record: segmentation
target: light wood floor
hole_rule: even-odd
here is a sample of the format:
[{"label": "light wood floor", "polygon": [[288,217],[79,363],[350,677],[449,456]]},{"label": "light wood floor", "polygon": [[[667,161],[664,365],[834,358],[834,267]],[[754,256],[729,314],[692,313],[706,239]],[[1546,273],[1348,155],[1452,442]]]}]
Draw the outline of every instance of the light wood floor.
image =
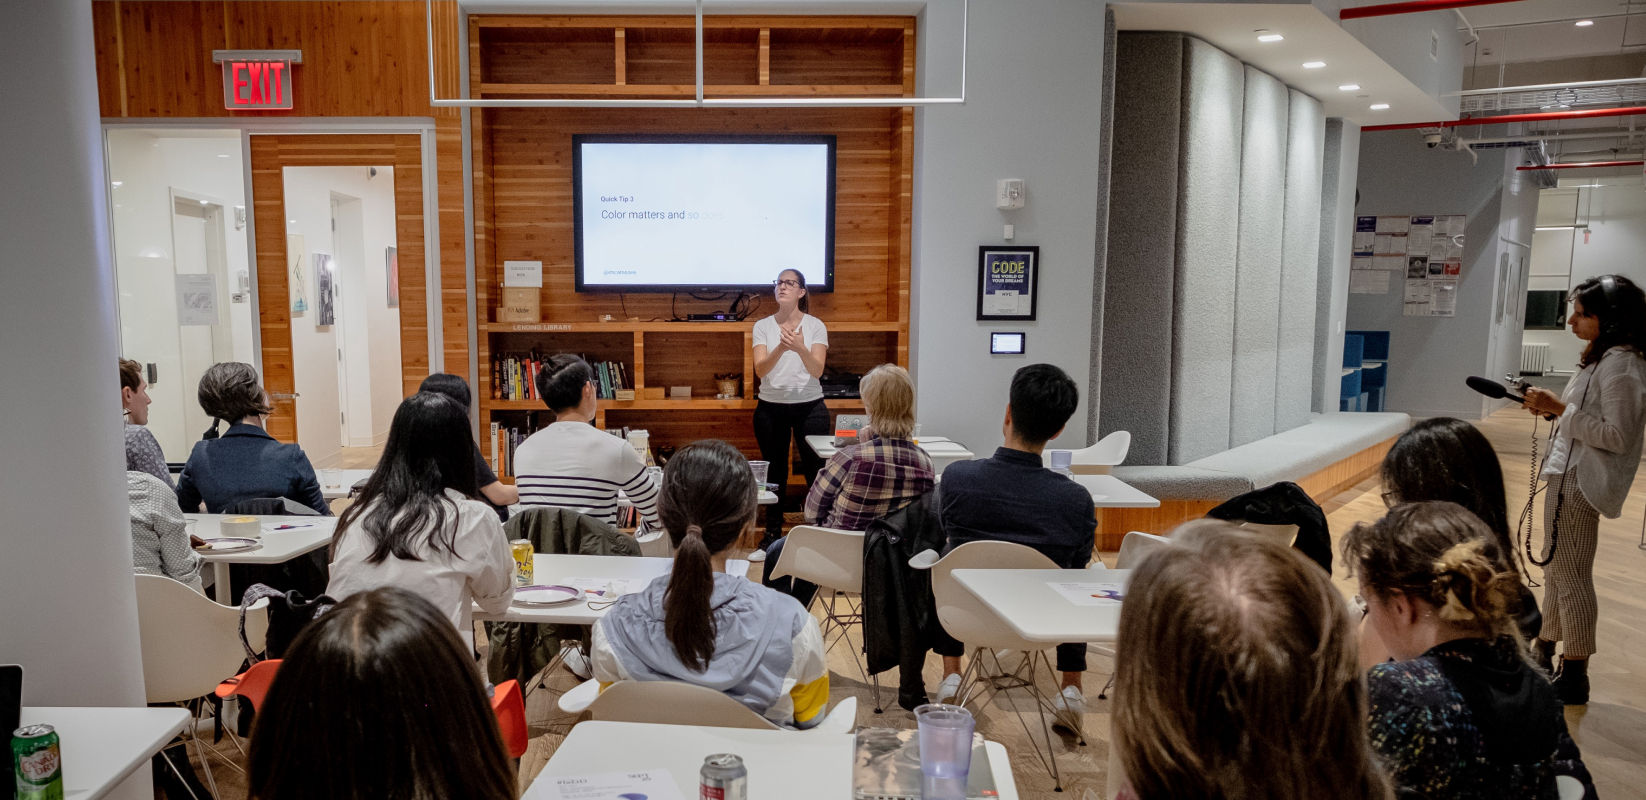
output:
[{"label": "light wood floor", "polygon": [[[1593,692],[1589,706],[1567,710],[1567,722],[1595,779],[1602,798],[1646,798],[1646,553],[1637,548],[1642,515],[1646,512],[1646,470],[1641,471],[1620,520],[1602,520],[1595,578],[1601,606],[1597,653],[1591,665]],[[1066,792],[1054,795],[1051,778],[1029,749],[1025,732],[1014,715],[995,704],[979,711],[979,731],[1007,746],[1022,798],[1101,798],[1104,793],[1108,752],[1110,701],[1096,699],[1113,666],[1108,660],[1094,656],[1085,681],[1088,709],[1084,722],[1088,737],[1085,747],[1054,732],[1054,744]],[[1532,426],[1530,416],[1516,410],[1502,412],[1478,424],[1496,448],[1503,464],[1512,516],[1526,501]],[[913,727],[913,717],[895,704],[896,671],[881,675],[887,707],[884,715],[873,714],[868,685],[861,680],[849,653],[839,647],[830,654],[835,699],[857,696],[859,726]],[[519,769],[522,790],[538,775],[573,722],[553,708],[553,692],[538,690],[527,703],[533,738]],[[1384,511],[1378,482],[1373,478],[1325,503],[1334,538],[1358,522],[1377,519]],[[227,797],[244,797],[244,781],[221,767],[215,771]],[[549,681],[552,690],[565,690],[577,680],[562,670]],[[924,677],[929,688],[940,679],[936,657],[929,658]],[[1341,571],[1334,577],[1347,596],[1354,594],[1354,581]],[[1537,543],[1542,541],[1540,507],[1534,519],[1539,520]],[[1105,553],[1104,558],[1112,564],[1114,553]]]}]

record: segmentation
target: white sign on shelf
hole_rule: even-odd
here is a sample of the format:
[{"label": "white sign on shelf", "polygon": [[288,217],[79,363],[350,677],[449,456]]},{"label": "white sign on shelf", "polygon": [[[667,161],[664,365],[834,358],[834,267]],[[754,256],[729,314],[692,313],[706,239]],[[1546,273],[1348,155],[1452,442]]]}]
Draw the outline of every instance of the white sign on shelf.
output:
[{"label": "white sign on shelf", "polygon": [[504,262],[504,287],[519,287],[542,288],[542,261],[509,260]]}]

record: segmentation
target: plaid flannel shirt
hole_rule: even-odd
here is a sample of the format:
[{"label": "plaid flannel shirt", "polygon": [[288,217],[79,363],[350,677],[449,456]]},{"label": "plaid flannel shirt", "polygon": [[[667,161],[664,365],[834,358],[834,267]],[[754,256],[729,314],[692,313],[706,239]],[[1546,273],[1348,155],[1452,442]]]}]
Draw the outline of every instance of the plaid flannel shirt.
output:
[{"label": "plaid flannel shirt", "polygon": [[935,488],[935,476],[929,456],[911,440],[899,438],[875,438],[837,451],[820,471],[806,500],[805,517],[810,523],[846,530],[865,530],[873,520],[898,509]]}]

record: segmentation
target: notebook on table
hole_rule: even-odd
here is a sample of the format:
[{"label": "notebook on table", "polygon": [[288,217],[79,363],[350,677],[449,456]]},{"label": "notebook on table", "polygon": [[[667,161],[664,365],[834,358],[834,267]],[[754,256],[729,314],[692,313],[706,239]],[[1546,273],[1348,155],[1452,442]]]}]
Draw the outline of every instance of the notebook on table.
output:
[{"label": "notebook on table", "polygon": [[[856,732],[853,772],[854,800],[921,800],[921,775],[917,729],[861,728]],[[999,796],[981,735],[974,733],[972,757],[967,782],[967,800],[992,800]]]}]

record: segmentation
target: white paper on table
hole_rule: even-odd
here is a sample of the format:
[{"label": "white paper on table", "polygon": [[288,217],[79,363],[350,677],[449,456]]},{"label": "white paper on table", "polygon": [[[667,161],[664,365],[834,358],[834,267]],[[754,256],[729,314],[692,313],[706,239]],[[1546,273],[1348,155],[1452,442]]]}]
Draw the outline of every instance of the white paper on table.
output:
[{"label": "white paper on table", "polygon": [[1390,273],[1386,271],[1372,270],[1357,270],[1351,272],[1350,289],[1350,294],[1387,294],[1390,286]]},{"label": "white paper on table", "polygon": [[579,577],[558,578],[551,581],[546,579],[538,582],[546,584],[567,585],[582,591],[589,596],[600,595],[610,599],[639,591],[645,585],[632,579],[622,579]]},{"label": "white paper on table", "polygon": [[215,278],[207,272],[199,274],[179,274],[175,276],[176,305],[179,326],[211,326],[219,324],[219,318]]},{"label": "white paper on table", "polygon": [[1019,293],[1014,290],[998,290],[989,294],[986,313],[993,314],[1019,314]]},{"label": "white paper on table", "polygon": [[665,769],[656,769],[586,775],[541,775],[523,797],[535,800],[684,800],[671,774]]},{"label": "white paper on table", "polygon": [[1106,606],[1119,605],[1125,596],[1125,584],[1114,582],[1072,582],[1050,581],[1047,585],[1051,587],[1071,603],[1078,606]]}]

